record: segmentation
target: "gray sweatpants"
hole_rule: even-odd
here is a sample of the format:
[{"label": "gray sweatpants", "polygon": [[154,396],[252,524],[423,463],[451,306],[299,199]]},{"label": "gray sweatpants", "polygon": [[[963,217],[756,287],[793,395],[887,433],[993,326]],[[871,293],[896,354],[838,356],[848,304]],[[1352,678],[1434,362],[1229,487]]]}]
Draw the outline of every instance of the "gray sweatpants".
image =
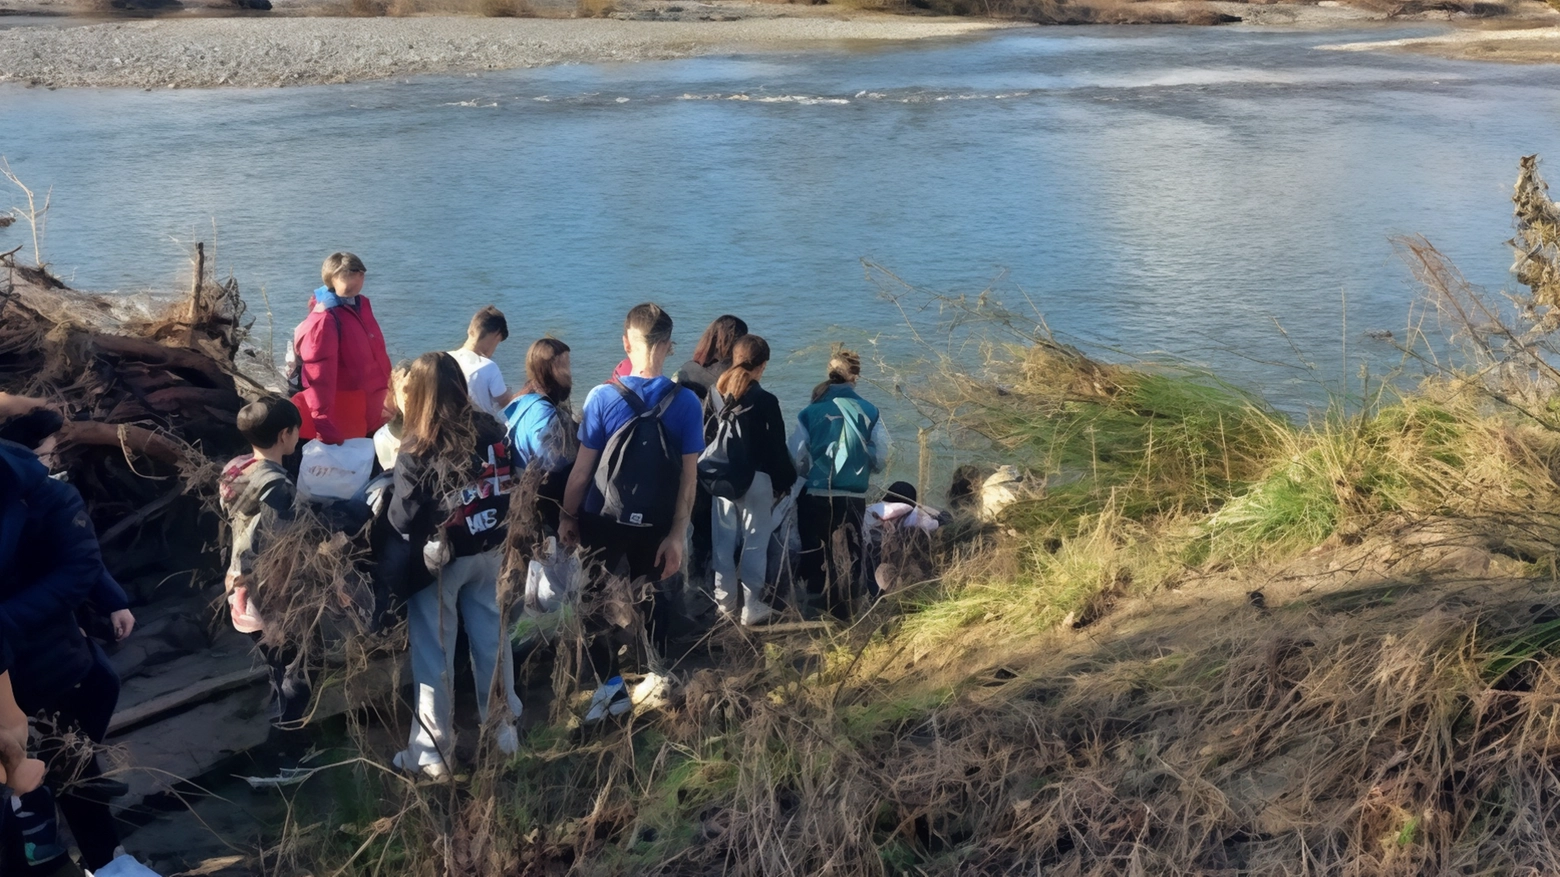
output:
[{"label": "gray sweatpants", "polygon": [[715,601],[724,611],[734,613],[744,605],[762,602],[766,585],[769,541],[776,522],[771,515],[775,504],[771,479],[766,473],[757,472],[747,493],[737,501],[715,497],[712,504],[712,562]]},{"label": "gray sweatpants", "polygon": [[521,712],[521,703],[515,691],[512,655],[507,638],[507,626],[497,607],[496,584],[502,561],[501,549],[452,560],[443,567],[438,581],[412,595],[408,607],[409,645],[417,707],[410,735],[409,749],[419,766],[444,763],[453,769],[453,697],[454,649],[460,624],[464,624],[470,647],[479,714],[486,723],[495,676],[509,712],[508,723],[512,726]]}]

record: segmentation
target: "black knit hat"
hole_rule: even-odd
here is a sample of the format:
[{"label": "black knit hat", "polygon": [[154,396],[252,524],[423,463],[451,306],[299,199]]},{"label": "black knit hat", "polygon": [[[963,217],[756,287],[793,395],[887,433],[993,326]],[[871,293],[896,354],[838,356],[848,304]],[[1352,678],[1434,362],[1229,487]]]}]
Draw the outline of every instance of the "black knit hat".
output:
[{"label": "black knit hat", "polygon": [[885,501],[913,504],[917,503],[917,494],[915,486],[905,481],[898,481],[893,483],[886,489]]}]

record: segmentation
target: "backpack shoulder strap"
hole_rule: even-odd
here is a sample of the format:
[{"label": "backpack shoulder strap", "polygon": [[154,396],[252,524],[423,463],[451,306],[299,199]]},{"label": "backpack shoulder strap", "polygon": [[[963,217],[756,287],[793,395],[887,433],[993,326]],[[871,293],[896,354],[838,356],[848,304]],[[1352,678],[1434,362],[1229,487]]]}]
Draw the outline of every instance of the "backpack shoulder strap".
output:
[{"label": "backpack shoulder strap", "polygon": [[659,418],[663,417],[677,397],[684,388],[679,385],[674,385],[663,397],[657,404],[654,409],[655,416]]},{"label": "backpack shoulder strap", "polygon": [[642,398],[615,377],[609,381],[609,385],[616,389],[625,401],[631,408],[636,416],[642,416],[649,412],[650,408],[646,405]]}]

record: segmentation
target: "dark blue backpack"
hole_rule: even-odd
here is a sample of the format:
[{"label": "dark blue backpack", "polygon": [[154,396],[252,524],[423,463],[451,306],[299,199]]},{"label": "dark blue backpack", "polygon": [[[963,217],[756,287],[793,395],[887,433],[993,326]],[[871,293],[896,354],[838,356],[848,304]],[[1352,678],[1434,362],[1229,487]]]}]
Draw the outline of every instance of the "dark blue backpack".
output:
[{"label": "dark blue backpack", "polygon": [[634,392],[615,378],[609,383],[633,410],[634,416],[608,439],[595,473],[595,485],[603,497],[602,516],[624,525],[660,528],[670,527],[675,516],[682,472],[682,454],[663,423],[664,416],[681,389],[673,385],[655,407],[649,406]]}]

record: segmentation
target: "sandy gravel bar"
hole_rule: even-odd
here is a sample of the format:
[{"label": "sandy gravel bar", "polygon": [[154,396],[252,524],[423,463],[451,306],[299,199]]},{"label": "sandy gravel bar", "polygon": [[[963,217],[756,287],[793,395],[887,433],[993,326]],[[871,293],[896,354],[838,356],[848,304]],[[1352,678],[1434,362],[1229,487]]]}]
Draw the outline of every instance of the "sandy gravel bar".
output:
[{"label": "sandy gravel bar", "polygon": [[1463,30],[1431,37],[1360,42],[1330,45],[1321,48],[1339,51],[1403,51],[1459,60],[1496,61],[1512,63],[1560,63],[1560,26],[1506,30]]},{"label": "sandy gravel bar", "polygon": [[0,30],[0,80],[52,87],[256,87],[335,83],[421,74],[499,70],[559,63],[666,59],[713,52],[798,48],[858,40],[881,41],[953,36],[991,28],[993,23],[968,20],[864,16],[848,18],[777,18],[697,22],[667,22],[596,19],[498,19],[465,17],[367,18],[246,18],[145,21],[65,27],[29,27]]}]

